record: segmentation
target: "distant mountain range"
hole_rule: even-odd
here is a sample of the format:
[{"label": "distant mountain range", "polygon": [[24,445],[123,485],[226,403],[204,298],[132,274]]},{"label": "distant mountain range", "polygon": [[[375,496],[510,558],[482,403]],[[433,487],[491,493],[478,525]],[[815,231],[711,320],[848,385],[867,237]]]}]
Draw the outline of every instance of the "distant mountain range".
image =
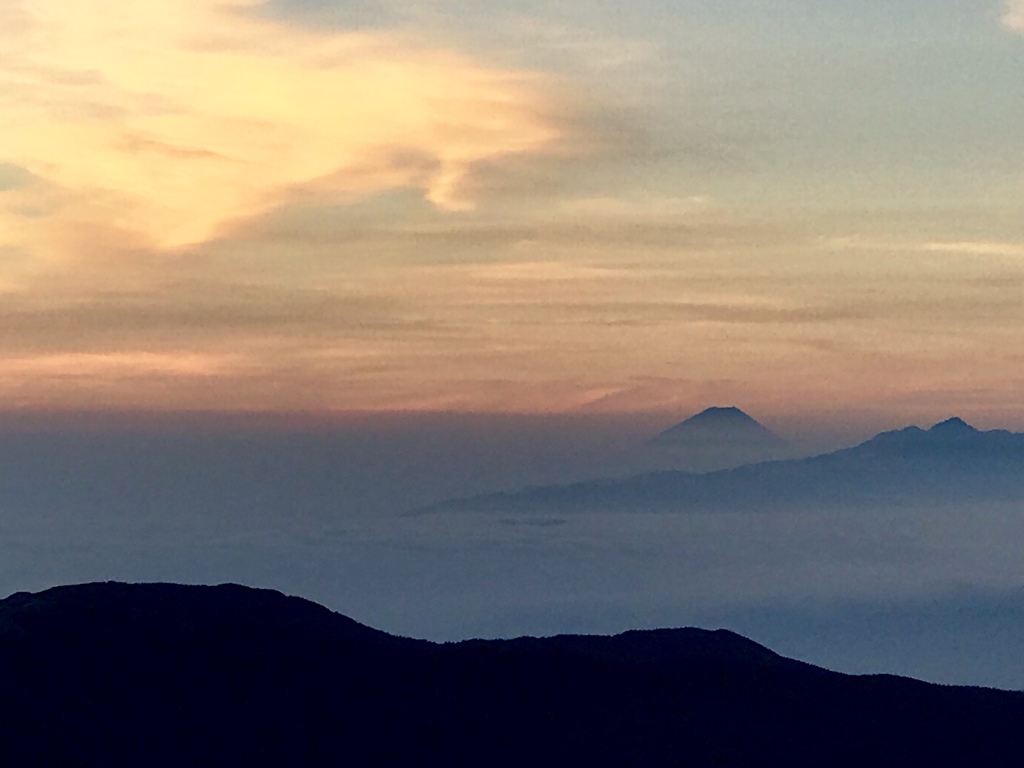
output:
[{"label": "distant mountain range", "polygon": [[793,448],[782,438],[736,407],[710,407],[657,435],[647,443],[648,448],[663,456],[675,458],[674,468],[703,472],[734,467],[761,461],[794,457]]},{"label": "distant mountain range", "polygon": [[871,504],[907,504],[993,500],[1018,500],[1024,498],[1024,435],[1003,430],[979,431],[956,417],[925,430],[915,427],[882,433],[858,446],[807,458],[771,461],[701,474],[682,471],[655,472],[622,479],[601,479],[565,485],[537,487],[444,502],[422,511],[471,510],[513,512],[562,512],[610,510],[649,511],[724,510],[755,510],[802,505],[837,507]]},{"label": "distant mountain range", "polygon": [[0,602],[0,736],[4,766],[428,766],[825,766],[1019,766],[1024,749],[1024,694],[987,689],[946,687],[890,676],[847,676],[793,661],[730,632],[687,629],[629,632],[614,637],[580,636],[439,644],[390,636],[304,600],[238,586],[131,585],[110,583],[55,588],[38,594],[19,593]]}]

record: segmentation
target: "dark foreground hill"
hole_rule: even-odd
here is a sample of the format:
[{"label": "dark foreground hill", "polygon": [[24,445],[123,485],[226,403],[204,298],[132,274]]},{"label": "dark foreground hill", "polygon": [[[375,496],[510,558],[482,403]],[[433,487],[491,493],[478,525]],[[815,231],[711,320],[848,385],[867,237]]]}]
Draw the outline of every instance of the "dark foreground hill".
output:
[{"label": "dark foreground hill", "polygon": [[60,587],[37,594],[20,593],[0,602],[0,754],[4,766],[436,766],[670,765],[675,766],[1019,766],[1024,749],[1024,694],[982,689],[943,687],[890,676],[851,677],[789,660],[735,634],[688,629],[630,632],[614,637],[571,636],[441,645],[391,637],[302,599],[236,586],[203,587],[110,584]]},{"label": "dark foreground hill", "polygon": [[761,509],[805,507],[813,508],[1015,501],[1024,498],[1024,434],[1002,430],[980,431],[955,417],[925,430],[915,427],[882,433],[857,446],[809,458],[771,461],[701,474],[681,471],[664,471],[620,479],[602,479],[565,485],[534,487],[521,491],[486,495],[440,503],[418,512],[463,510],[559,514],[581,511],[755,511]]}]

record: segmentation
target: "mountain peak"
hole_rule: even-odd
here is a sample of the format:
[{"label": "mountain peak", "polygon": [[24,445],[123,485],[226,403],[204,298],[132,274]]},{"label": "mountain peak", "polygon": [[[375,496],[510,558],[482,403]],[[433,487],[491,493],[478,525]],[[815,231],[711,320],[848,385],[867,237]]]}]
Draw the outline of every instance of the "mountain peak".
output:
[{"label": "mountain peak", "polygon": [[770,458],[770,453],[786,445],[784,440],[736,406],[707,408],[655,436],[650,442],[654,445],[702,453],[712,452],[719,461],[726,460],[721,466],[743,464]]},{"label": "mountain peak", "polygon": [[931,427],[928,431],[934,433],[938,433],[951,435],[964,434],[974,434],[979,431],[959,417],[952,417],[944,421],[938,423]]},{"label": "mountain peak", "polygon": [[703,423],[710,423],[714,422],[725,423],[737,423],[758,424],[758,422],[739,408],[734,406],[727,406],[723,407],[711,406],[685,420],[682,424]]},{"label": "mountain peak", "polygon": [[773,433],[739,408],[734,406],[720,407],[708,407],[658,435],[657,440],[669,439],[698,434],[704,436],[716,434],[723,436],[742,433],[776,437]]},{"label": "mountain peak", "polygon": [[1008,450],[1018,450],[1020,436],[1005,430],[980,431],[959,417],[952,417],[923,430],[917,426],[881,433],[862,445],[885,451],[923,451],[931,453],[938,451],[971,451],[989,455]]}]

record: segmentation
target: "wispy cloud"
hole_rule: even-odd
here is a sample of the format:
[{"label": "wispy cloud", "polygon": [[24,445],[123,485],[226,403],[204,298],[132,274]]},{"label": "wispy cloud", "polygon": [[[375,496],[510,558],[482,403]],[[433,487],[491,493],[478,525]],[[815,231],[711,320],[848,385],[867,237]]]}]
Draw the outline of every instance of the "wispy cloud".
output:
[{"label": "wispy cloud", "polygon": [[113,371],[126,375],[141,376],[148,375],[209,376],[220,372],[233,360],[232,356],[212,356],[188,352],[163,354],[146,352],[134,353],[82,354],[45,355],[4,359],[4,378],[40,374],[59,377],[83,377],[88,378],[108,375]]},{"label": "wispy cloud", "polygon": [[29,247],[53,258],[69,245],[45,234],[65,227],[110,230],[139,245],[164,248],[205,241],[228,221],[264,213],[305,185],[338,199],[351,199],[398,187],[419,189],[440,209],[462,209],[473,203],[463,182],[475,164],[515,154],[537,152],[561,135],[542,82],[532,75],[483,66],[464,56],[419,44],[406,35],[297,28],[242,11],[256,4],[248,0],[155,0],[140,7],[104,0],[84,6],[59,0],[21,0],[5,6],[0,26],[0,134],[0,164],[40,178],[49,188],[37,190],[31,209],[47,222],[39,228],[26,221],[26,200],[0,199],[1,245]]},{"label": "wispy cloud", "polygon": [[956,241],[954,242],[933,242],[924,244],[922,248],[927,251],[982,256],[1024,257],[1024,243],[989,241]]},{"label": "wispy cloud", "polygon": [[471,275],[481,280],[503,282],[569,282],[576,284],[587,281],[629,278],[630,274],[628,270],[589,265],[560,262],[542,262],[533,261],[470,266],[466,271]]},{"label": "wispy cloud", "polygon": [[858,236],[849,237],[829,238],[824,241],[829,247],[839,249],[878,250],[905,253],[939,253],[957,255],[1006,257],[1024,257],[1024,243],[1010,241],[980,240],[936,241],[922,242],[865,238]]},{"label": "wispy cloud", "polygon": [[1002,20],[1005,27],[1010,30],[1015,32],[1024,34],[1024,0],[1007,0],[1005,11]]}]

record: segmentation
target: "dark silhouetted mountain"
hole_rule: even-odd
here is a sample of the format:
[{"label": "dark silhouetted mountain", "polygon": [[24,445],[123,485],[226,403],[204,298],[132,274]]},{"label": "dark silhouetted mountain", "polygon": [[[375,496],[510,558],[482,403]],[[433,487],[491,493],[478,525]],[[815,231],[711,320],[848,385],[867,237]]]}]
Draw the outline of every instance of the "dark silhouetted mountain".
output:
[{"label": "dark silhouetted mountain", "polygon": [[688,470],[707,471],[791,456],[787,442],[738,408],[734,407],[711,407],[658,434],[647,443],[661,453],[670,453],[678,458],[680,467]]},{"label": "dark silhouetted mountain", "polygon": [[689,629],[630,632],[612,637],[570,636],[440,644],[390,637],[305,600],[237,586],[202,587],[110,584],[60,587],[36,594],[20,593],[0,602],[0,751],[5,766],[565,766],[569,765],[724,766],[1018,766],[1024,750],[1024,694],[986,689],[943,687],[891,676],[846,676],[788,659],[730,632]]},{"label": "dark silhouetted mountain", "polygon": [[651,442],[655,444],[671,444],[688,443],[694,440],[705,440],[728,439],[765,441],[771,443],[783,443],[782,439],[738,408],[734,407],[712,407],[704,410],[654,437]]},{"label": "dark silhouetted mountain", "polygon": [[516,492],[493,494],[435,505],[428,510],[496,510],[506,512],[559,512],[600,510],[669,511],[706,510],[756,510],[790,506],[843,507],[884,504],[892,505],[1013,500],[1024,498],[1024,434],[1001,430],[979,431],[955,417],[925,430],[914,427],[883,433],[857,446],[808,458],[774,461],[701,474],[679,471],[656,472],[623,479],[604,479],[559,486],[536,487]]}]

